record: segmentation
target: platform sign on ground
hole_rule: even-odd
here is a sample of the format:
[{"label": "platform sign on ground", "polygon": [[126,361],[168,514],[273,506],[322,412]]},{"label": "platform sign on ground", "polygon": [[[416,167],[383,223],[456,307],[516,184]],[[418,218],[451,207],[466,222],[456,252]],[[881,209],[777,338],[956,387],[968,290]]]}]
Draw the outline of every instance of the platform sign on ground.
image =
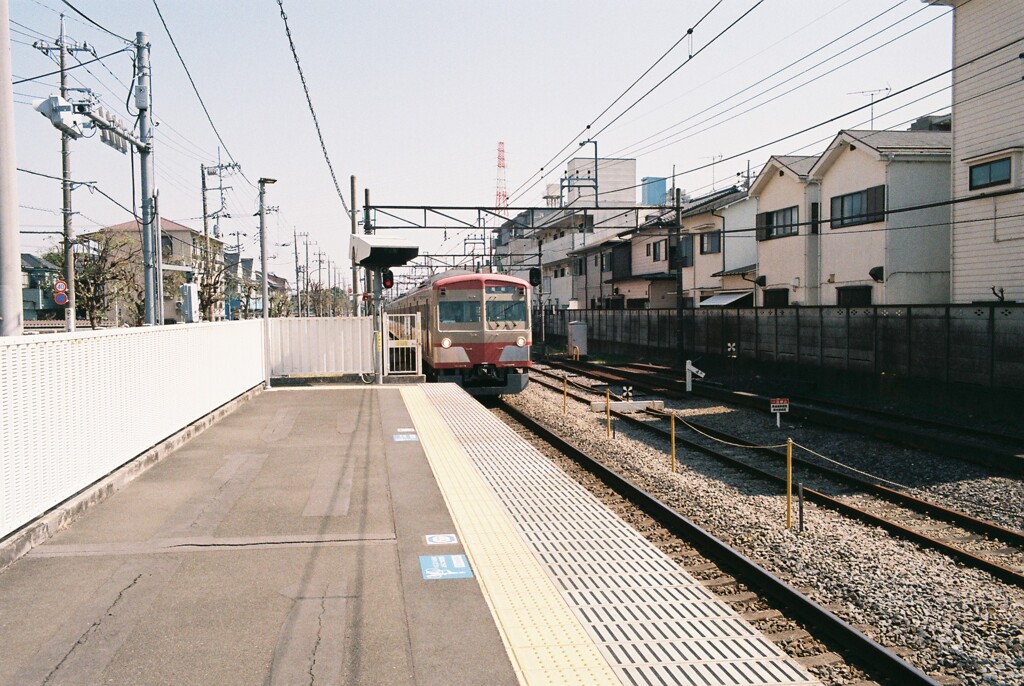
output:
[{"label": "platform sign on ground", "polygon": [[770,404],[771,412],[775,414],[777,427],[781,426],[781,413],[789,413],[789,398],[770,398]]},{"label": "platform sign on ground", "polygon": [[393,434],[393,441],[398,442],[415,442],[420,440],[417,434]]},{"label": "platform sign on ground", "polygon": [[431,534],[425,536],[425,540],[428,545],[450,545],[459,543],[456,535],[452,533],[446,534]]},{"label": "platform sign on ground", "polygon": [[465,555],[437,555],[435,556],[419,556],[422,578],[426,580],[473,578],[473,574],[469,566],[468,561]]}]

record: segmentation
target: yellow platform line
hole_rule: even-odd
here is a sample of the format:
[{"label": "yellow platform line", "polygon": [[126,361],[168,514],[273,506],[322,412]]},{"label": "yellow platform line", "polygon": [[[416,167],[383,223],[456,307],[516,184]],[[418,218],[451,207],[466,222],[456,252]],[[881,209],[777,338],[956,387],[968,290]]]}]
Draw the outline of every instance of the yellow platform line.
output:
[{"label": "yellow platform line", "polygon": [[476,470],[464,449],[427,398],[420,386],[402,386],[401,392],[474,573],[488,604],[519,680],[523,684],[621,684],[620,680],[561,596],[511,521],[506,510]]}]

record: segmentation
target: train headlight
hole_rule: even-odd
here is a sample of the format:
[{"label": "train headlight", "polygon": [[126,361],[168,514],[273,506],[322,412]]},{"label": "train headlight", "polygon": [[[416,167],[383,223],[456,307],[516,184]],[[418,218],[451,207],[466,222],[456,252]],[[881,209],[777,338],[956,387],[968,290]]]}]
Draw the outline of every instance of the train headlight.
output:
[{"label": "train headlight", "polygon": [[447,337],[443,337],[445,338],[442,338],[440,343],[442,348],[447,349],[451,347],[452,343],[451,339]]},{"label": "train headlight", "polygon": [[521,336],[516,339],[516,345],[519,347],[525,347],[526,343],[526,338]]}]

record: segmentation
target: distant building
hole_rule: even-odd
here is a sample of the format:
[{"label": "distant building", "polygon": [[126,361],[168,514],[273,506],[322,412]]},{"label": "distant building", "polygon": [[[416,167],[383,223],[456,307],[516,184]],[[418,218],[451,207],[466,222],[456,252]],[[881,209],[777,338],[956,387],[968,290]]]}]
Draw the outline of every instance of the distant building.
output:
[{"label": "distant building", "polygon": [[43,258],[22,252],[21,257],[23,303],[23,315],[25,320],[52,319],[63,318],[64,308],[55,304],[53,300],[53,283],[60,278],[61,272],[59,268]]}]

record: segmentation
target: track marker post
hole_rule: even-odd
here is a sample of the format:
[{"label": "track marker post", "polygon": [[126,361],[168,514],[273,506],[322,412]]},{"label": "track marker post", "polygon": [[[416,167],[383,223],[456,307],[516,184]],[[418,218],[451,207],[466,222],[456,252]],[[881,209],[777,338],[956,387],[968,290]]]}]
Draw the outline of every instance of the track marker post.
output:
[{"label": "track marker post", "polygon": [[792,455],[793,443],[792,438],[788,438],[786,446],[786,526],[787,530],[791,530],[792,518]]},{"label": "track marker post", "polygon": [[610,408],[610,387],[606,391],[606,412],[607,432],[608,438],[612,437],[611,421]]},{"label": "track marker post", "polygon": [[567,416],[567,375],[563,375],[563,417]]},{"label": "track marker post", "polygon": [[798,508],[799,515],[798,520],[799,522],[798,529],[800,533],[804,533],[804,500],[803,485],[802,482],[798,484],[798,494],[799,510]]},{"label": "track marker post", "polygon": [[672,473],[676,473],[676,430],[675,415],[674,411],[670,413],[671,439],[671,469]]}]

